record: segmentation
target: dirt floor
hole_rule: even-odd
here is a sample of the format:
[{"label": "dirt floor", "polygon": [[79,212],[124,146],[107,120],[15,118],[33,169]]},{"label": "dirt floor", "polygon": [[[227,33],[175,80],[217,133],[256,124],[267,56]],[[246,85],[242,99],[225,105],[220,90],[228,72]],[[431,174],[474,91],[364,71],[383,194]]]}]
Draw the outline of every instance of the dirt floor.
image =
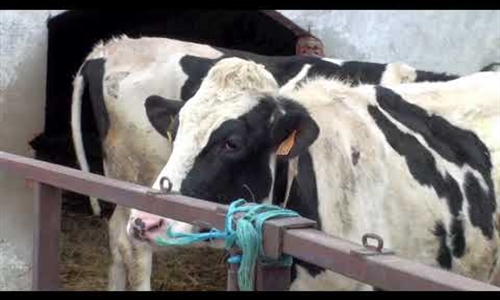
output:
[{"label": "dirt floor", "polygon": [[[107,289],[107,275],[110,259],[108,244],[106,219],[96,217],[86,213],[78,212],[66,206],[63,210],[61,248],[62,246],[61,260],[62,264],[61,277],[64,290],[79,291],[102,291]],[[226,267],[224,263],[224,252],[213,249],[184,249],[170,253],[158,253],[154,255],[153,261],[152,290],[175,291],[184,290],[201,291],[226,290]]]}]

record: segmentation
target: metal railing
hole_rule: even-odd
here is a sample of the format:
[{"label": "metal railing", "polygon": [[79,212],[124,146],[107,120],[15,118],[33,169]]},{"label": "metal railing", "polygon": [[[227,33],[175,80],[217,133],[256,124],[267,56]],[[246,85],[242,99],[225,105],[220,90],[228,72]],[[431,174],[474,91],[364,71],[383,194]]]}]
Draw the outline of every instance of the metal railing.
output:
[{"label": "metal railing", "polygon": [[[33,261],[33,290],[60,290],[59,271],[59,241],[61,212],[61,193],[62,189],[103,199],[124,206],[189,223],[201,221],[223,230],[227,206],[180,195],[163,195],[148,187],[101,176],[62,166],[0,151],[0,171],[16,173],[35,182],[35,223]],[[500,291],[498,287],[400,257],[384,248],[376,249],[370,246],[355,243],[331,236],[315,229],[315,222],[304,218],[285,218],[265,221],[263,236],[263,248],[267,256],[277,258],[283,253],[334,272],[385,290],[452,290],[468,291],[472,290],[491,291]],[[290,280],[290,268],[256,265],[255,290],[285,290],[289,288]],[[237,290],[236,271],[238,265],[230,264],[228,271],[228,290]]]}]

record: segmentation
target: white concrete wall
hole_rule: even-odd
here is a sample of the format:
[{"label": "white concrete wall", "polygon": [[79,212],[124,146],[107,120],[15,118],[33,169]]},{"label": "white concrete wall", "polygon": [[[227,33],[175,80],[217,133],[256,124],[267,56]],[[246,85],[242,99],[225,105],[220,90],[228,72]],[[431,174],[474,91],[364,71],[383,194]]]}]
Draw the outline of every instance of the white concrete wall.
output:
[{"label": "white concrete wall", "polygon": [[383,10],[280,10],[280,12],[306,30],[311,24],[311,32],[322,40],[325,45],[327,55],[335,58],[361,60],[377,62],[403,61],[421,69],[440,72],[449,72],[463,75],[478,71],[484,66],[495,61],[500,61],[500,10],[471,11],[463,10],[438,11],[420,10],[416,11],[408,10],[387,11]]},{"label": "white concrete wall", "polygon": [[[1,10],[0,15],[0,150],[28,157],[34,157],[34,152],[27,143],[44,129],[45,86],[47,45],[47,32],[46,21],[50,12],[54,16],[58,11],[41,10],[33,11],[15,11]],[[33,228],[33,191],[25,185],[24,179],[0,171],[0,239],[7,240],[16,248],[17,254],[21,259],[27,260],[31,259]]]}]

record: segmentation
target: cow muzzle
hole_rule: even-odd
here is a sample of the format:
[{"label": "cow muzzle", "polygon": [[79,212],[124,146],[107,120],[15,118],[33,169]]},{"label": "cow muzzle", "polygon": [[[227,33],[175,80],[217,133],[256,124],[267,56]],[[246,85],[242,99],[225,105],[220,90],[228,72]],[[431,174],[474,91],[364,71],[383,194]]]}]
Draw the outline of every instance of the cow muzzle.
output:
[{"label": "cow muzzle", "polygon": [[195,230],[195,226],[187,223],[177,221],[148,213],[135,210],[132,210],[127,226],[127,233],[130,238],[135,241],[147,243],[152,246],[156,246],[156,240],[160,238],[167,239],[167,228],[177,233],[191,233]]}]

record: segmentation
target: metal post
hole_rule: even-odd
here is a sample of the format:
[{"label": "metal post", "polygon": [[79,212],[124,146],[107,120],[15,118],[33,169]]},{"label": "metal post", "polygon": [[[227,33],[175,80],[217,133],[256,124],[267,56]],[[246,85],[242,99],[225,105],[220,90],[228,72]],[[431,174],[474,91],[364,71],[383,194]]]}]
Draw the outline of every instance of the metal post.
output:
[{"label": "metal post", "polygon": [[290,268],[285,266],[281,266],[267,265],[257,262],[256,267],[256,280],[255,285],[257,291],[285,291],[289,290],[291,278]]},{"label": "metal post", "polygon": [[228,264],[228,268],[227,285],[227,291],[239,291],[237,275],[239,266],[239,264]]},{"label": "metal post", "polygon": [[[240,264],[236,263],[228,263],[228,267],[227,286],[227,291],[239,291],[238,280],[238,271]],[[235,255],[241,253],[236,249],[230,249],[229,251],[230,255]]]},{"label": "metal post", "polygon": [[58,290],[60,286],[59,269],[59,244],[61,213],[61,189],[38,182],[35,182],[35,189],[34,205],[35,221],[32,277],[32,290]]}]

